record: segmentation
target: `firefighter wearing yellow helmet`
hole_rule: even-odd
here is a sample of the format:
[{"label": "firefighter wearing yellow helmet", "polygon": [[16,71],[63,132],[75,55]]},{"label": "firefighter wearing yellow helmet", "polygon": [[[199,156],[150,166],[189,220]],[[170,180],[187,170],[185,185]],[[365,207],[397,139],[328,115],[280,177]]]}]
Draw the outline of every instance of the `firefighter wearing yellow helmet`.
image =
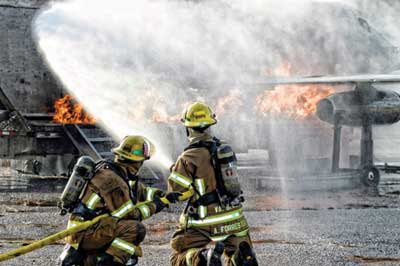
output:
[{"label": "firefighter wearing yellow helmet", "polygon": [[[92,178],[88,182],[79,199],[72,211],[68,226],[74,226],[86,220],[91,220],[97,216],[109,212],[110,217],[105,218],[84,231],[67,238],[67,245],[61,257],[61,266],[73,266],[77,265],[88,266],[103,266],[136,265],[138,257],[143,256],[139,245],[144,239],[146,231],[142,221],[159,212],[167,206],[159,199],[164,193],[158,189],[147,187],[139,180],[138,172],[144,161],[150,159],[155,151],[154,145],[147,138],[140,136],[127,136],[122,141],[120,145],[112,150],[115,155],[114,160],[103,160],[96,163]],[[167,198],[173,203],[180,193],[167,193]],[[134,205],[143,202],[137,209]]]},{"label": "firefighter wearing yellow helmet", "polygon": [[140,136],[126,136],[122,141],[118,147],[111,150],[117,156],[115,161],[121,161],[125,160],[138,162],[142,162],[149,159],[153,156],[155,152],[155,148],[153,144],[149,140],[144,137]]},{"label": "firefighter wearing yellow helmet", "polygon": [[186,128],[196,128],[200,129],[203,128],[207,128],[217,123],[216,117],[214,113],[212,111],[210,107],[203,103],[199,102],[194,102],[196,103],[192,103],[183,113],[183,116],[181,120]]},{"label": "firefighter wearing yellow helmet", "polygon": [[[225,254],[225,264],[229,266],[240,265],[258,266],[249,235],[249,227],[243,213],[242,204],[243,198],[237,174],[237,163],[235,154],[229,145],[212,136],[209,128],[217,123],[216,117],[210,107],[204,103],[195,102],[184,110],[182,118],[190,144],[179,157],[171,169],[171,173],[168,179],[168,190],[183,192],[193,189],[195,193],[188,203],[180,218],[180,227],[175,233],[171,242],[173,252],[170,258],[173,266],[221,266],[221,254]],[[214,249],[208,249],[207,245],[212,241],[216,242]]]}]

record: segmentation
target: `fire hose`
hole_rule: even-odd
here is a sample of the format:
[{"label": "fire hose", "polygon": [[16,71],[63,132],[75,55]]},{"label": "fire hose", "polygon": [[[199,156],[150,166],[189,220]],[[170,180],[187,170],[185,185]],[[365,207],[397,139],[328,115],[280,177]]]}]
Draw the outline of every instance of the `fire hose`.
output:
[{"label": "fire hose", "polygon": [[[89,227],[97,223],[102,219],[111,215],[109,214],[103,214],[91,220],[86,221],[78,225],[64,230],[49,236],[43,239],[34,242],[26,246],[1,254],[0,255],[0,262],[9,260],[41,248],[42,248],[55,242],[63,239],[66,237],[79,232],[85,230]],[[188,190],[190,191],[185,192],[179,197],[179,201],[183,201],[189,198],[193,195],[193,190]],[[160,200],[165,204],[170,204],[167,198],[164,197]],[[142,205],[149,202],[142,202],[135,205],[135,209]]]}]

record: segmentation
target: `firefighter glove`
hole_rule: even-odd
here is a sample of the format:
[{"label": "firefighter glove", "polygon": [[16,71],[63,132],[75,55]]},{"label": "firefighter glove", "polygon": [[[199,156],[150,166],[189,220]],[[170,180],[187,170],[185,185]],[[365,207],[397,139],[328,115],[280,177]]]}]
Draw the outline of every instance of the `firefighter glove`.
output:
[{"label": "firefighter glove", "polygon": [[179,197],[183,196],[182,195],[182,193],[178,192],[168,192],[165,194],[165,198],[171,203],[175,203],[179,201]]},{"label": "firefighter glove", "polygon": [[156,207],[156,211],[155,212],[157,213],[161,211],[166,207],[168,207],[168,205],[164,204],[161,200],[159,196],[155,195],[153,200],[153,204],[154,203]]}]

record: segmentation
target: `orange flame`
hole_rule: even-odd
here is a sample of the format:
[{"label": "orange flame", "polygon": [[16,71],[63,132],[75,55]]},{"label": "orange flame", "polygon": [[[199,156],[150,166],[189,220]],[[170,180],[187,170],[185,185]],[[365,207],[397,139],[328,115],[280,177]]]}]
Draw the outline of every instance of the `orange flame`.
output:
[{"label": "orange flame", "polygon": [[74,103],[74,97],[70,95],[65,95],[64,97],[59,99],[55,101],[54,105],[55,113],[53,117],[53,122],[67,124],[93,124],[97,121],[91,115],[86,113],[83,109],[82,105],[78,103]]},{"label": "orange flame", "polygon": [[180,115],[172,115],[172,116],[165,112],[155,111],[152,116],[152,117],[151,121],[157,123],[163,123],[176,122],[180,121],[181,117]]},{"label": "orange flame", "polygon": [[315,114],[317,110],[317,105],[319,101],[333,94],[336,90],[334,86],[320,85],[280,85],[275,87],[275,89],[271,91],[265,91],[256,97],[256,110],[263,114],[272,113],[279,114],[283,114],[291,118],[299,119],[300,118],[304,119],[309,118]]},{"label": "orange flame", "polygon": [[[151,122],[160,123],[175,123],[180,121],[183,115],[177,114],[172,115],[167,112],[166,108],[161,108],[162,106],[156,109],[153,109],[153,113],[151,118],[150,120]],[[183,110],[191,104],[191,102],[186,102],[182,104],[180,104],[182,110]]]},{"label": "orange flame", "polygon": [[237,90],[231,90],[228,96],[222,97],[217,100],[216,108],[215,109],[215,113],[217,116],[221,116],[226,113],[227,110],[230,109],[236,108],[241,106],[244,104],[239,91]]},{"label": "orange flame", "polygon": [[[148,124],[157,123],[174,123],[180,121],[181,117],[171,106],[176,106],[178,103],[171,104],[171,99],[159,92],[159,90],[155,88],[148,88],[140,90],[136,93],[140,96],[140,100],[136,101],[134,105],[130,105],[127,110],[128,114],[128,119],[135,122]],[[178,110],[180,111],[180,107]]]},{"label": "orange flame", "polygon": [[272,70],[266,71],[267,76],[268,75],[273,76],[278,76],[289,77],[292,72],[292,65],[289,63],[282,63],[281,65],[271,71]]},{"label": "orange flame", "polygon": [[[262,114],[272,113],[277,114],[285,115],[288,117],[296,119],[303,119],[310,118],[317,112],[317,105],[319,101],[329,96],[338,91],[336,87],[325,85],[316,84],[302,85],[292,84],[294,85],[281,85],[275,86],[274,90],[267,90],[260,94],[256,98],[256,110]],[[278,76],[284,76],[289,77],[292,71],[292,65],[288,63],[282,63],[281,65],[272,71],[266,73]]]}]

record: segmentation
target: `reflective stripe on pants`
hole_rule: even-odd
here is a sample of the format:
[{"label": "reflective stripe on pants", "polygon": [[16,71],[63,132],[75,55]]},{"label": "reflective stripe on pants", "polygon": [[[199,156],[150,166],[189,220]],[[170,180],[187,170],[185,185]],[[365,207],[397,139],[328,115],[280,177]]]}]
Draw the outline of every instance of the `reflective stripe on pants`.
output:
[{"label": "reflective stripe on pants", "polygon": [[136,246],[130,243],[119,238],[117,238],[111,243],[111,247],[112,246],[125,252],[129,253],[130,255],[134,255],[136,250]]}]

